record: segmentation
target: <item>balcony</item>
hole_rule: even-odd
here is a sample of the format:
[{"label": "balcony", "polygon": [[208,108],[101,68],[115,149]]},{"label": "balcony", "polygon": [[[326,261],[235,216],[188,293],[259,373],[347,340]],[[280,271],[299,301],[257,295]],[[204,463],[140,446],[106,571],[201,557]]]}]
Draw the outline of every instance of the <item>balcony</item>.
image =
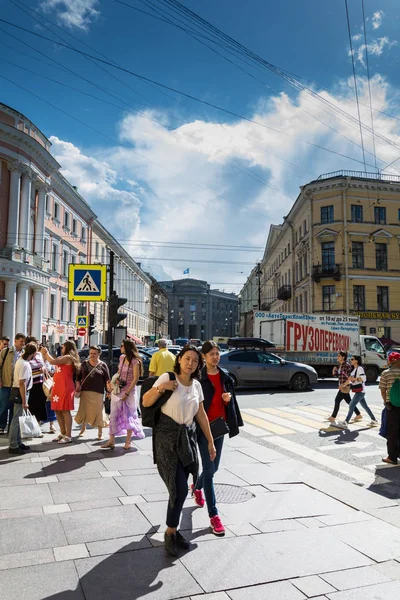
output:
[{"label": "balcony", "polygon": [[277,294],[277,298],[280,300],[286,301],[290,299],[292,295],[292,292],[291,285],[282,285],[278,290]]},{"label": "balcony", "polygon": [[341,277],[341,272],[339,263],[334,265],[330,265],[326,266],[322,265],[314,265],[312,269],[312,278],[315,283],[319,283],[322,278],[332,278],[337,281],[340,281]]}]

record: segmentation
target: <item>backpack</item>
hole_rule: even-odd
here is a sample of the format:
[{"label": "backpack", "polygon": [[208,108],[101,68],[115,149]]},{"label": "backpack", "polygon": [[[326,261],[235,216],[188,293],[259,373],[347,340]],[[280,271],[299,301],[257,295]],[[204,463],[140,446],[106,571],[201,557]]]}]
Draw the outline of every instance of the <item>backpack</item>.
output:
[{"label": "backpack", "polygon": [[398,378],[397,377],[391,388],[389,394],[389,400],[392,405],[396,407],[400,407],[400,379]]},{"label": "backpack", "polygon": [[[143,404],[143,397],[146,392],[151,389],[159,377],[157,376],[152,376],[144,380],[141,386],[140,401],[140,408],[142,419],[142,425],[145,427],[154,428],[158,420],[159,413],[161,408],[168,400],[171,396],[173,392],[172,390],[166,390],[155,402],[152,406],[145,407]],[[169,378],[171,381],[176,379],[175,373],[168,372]]]}]

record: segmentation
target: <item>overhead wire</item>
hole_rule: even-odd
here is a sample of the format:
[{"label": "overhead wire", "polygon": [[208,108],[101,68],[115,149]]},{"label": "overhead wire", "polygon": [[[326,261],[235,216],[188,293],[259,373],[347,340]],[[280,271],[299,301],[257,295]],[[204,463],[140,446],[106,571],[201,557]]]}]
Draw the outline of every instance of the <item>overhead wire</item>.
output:
[{"label": "overhead wire", "polygon": [[363,21],[364,36],[365,48],[366,62],[368,85],[368,89],[370,109],[370,113],[372,133],[372,142],[373,146],[374,162],[376,171],[378,171],[377,162],[375,141],[374,122],[372,104],[371,83],[370,76],[369,61],[369,57],[367,37],[366,26],[365,7],[364,0],[361,0]]}]

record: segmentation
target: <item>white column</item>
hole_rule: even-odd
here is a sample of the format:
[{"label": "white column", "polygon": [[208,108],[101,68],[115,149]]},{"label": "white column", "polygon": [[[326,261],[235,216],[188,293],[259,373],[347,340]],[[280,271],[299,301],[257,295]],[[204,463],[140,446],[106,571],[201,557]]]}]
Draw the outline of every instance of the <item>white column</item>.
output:
[{"label": "white column", "polygon": [[28,249],[29,224],[30,220],[31,187],[32,183],[31,174],[27,169],[22,175],[21,192],[20,214],[19,233],[18,238],[20,248]]},{"label": "white column", "polygon": [[16,333],[15,328],[15,319],[16,297],[16,285],[17,285],[15,281],[5,280],[5,299],[8,301],[4,303],[3,320],[3,326],[2,330],[4,335],[8,335],[13,344],[13,341]]},{"label": "white column", "polygon": [[17,163],[11,163],[8,167],[11,173],[10,180],[9,205],[7,239],[7,247],[18,248],[19,211],[20,199],[21,175],[21,166]]},{"label": "white column", "polygon": [[27,335],[27,323],[28,301],[28,292],[29,288],[27,284],[18,284],[17,292],[16,313],[16,327],[17,333],[22,333]]},{"label": "white column", "polygon": [[46,186],[39,185],[38,201],[37,215],[35,237],[34,251],[38,256],[42,257],[44,250],[45,221],[45,209],[46,195],[48,190]]},{"label": "white column", "polygon": [[35,337],[40,340],[42,335],[42,324],[43,316],[42,318],[43,308],[43,290],[37,288],[33,290],[33,309],[32,320],[31,335]]}]

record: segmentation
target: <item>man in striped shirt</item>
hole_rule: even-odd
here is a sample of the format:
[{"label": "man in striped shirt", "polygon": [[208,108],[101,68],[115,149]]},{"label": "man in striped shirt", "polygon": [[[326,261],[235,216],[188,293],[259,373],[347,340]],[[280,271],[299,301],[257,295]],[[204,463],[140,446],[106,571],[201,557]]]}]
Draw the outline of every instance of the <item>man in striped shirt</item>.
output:
[{"label": "man in striped shirt", "polygon": [[390,402],[390,391],[395,381],[400,378],[400,352],[393,352],[388,356],[389,368],[382,373],[379,385],[383,401],[387,409],[387,443],[388,457],[381,460],[389,464],[397,465],[400,452],[400,406],[393,406]]}]

